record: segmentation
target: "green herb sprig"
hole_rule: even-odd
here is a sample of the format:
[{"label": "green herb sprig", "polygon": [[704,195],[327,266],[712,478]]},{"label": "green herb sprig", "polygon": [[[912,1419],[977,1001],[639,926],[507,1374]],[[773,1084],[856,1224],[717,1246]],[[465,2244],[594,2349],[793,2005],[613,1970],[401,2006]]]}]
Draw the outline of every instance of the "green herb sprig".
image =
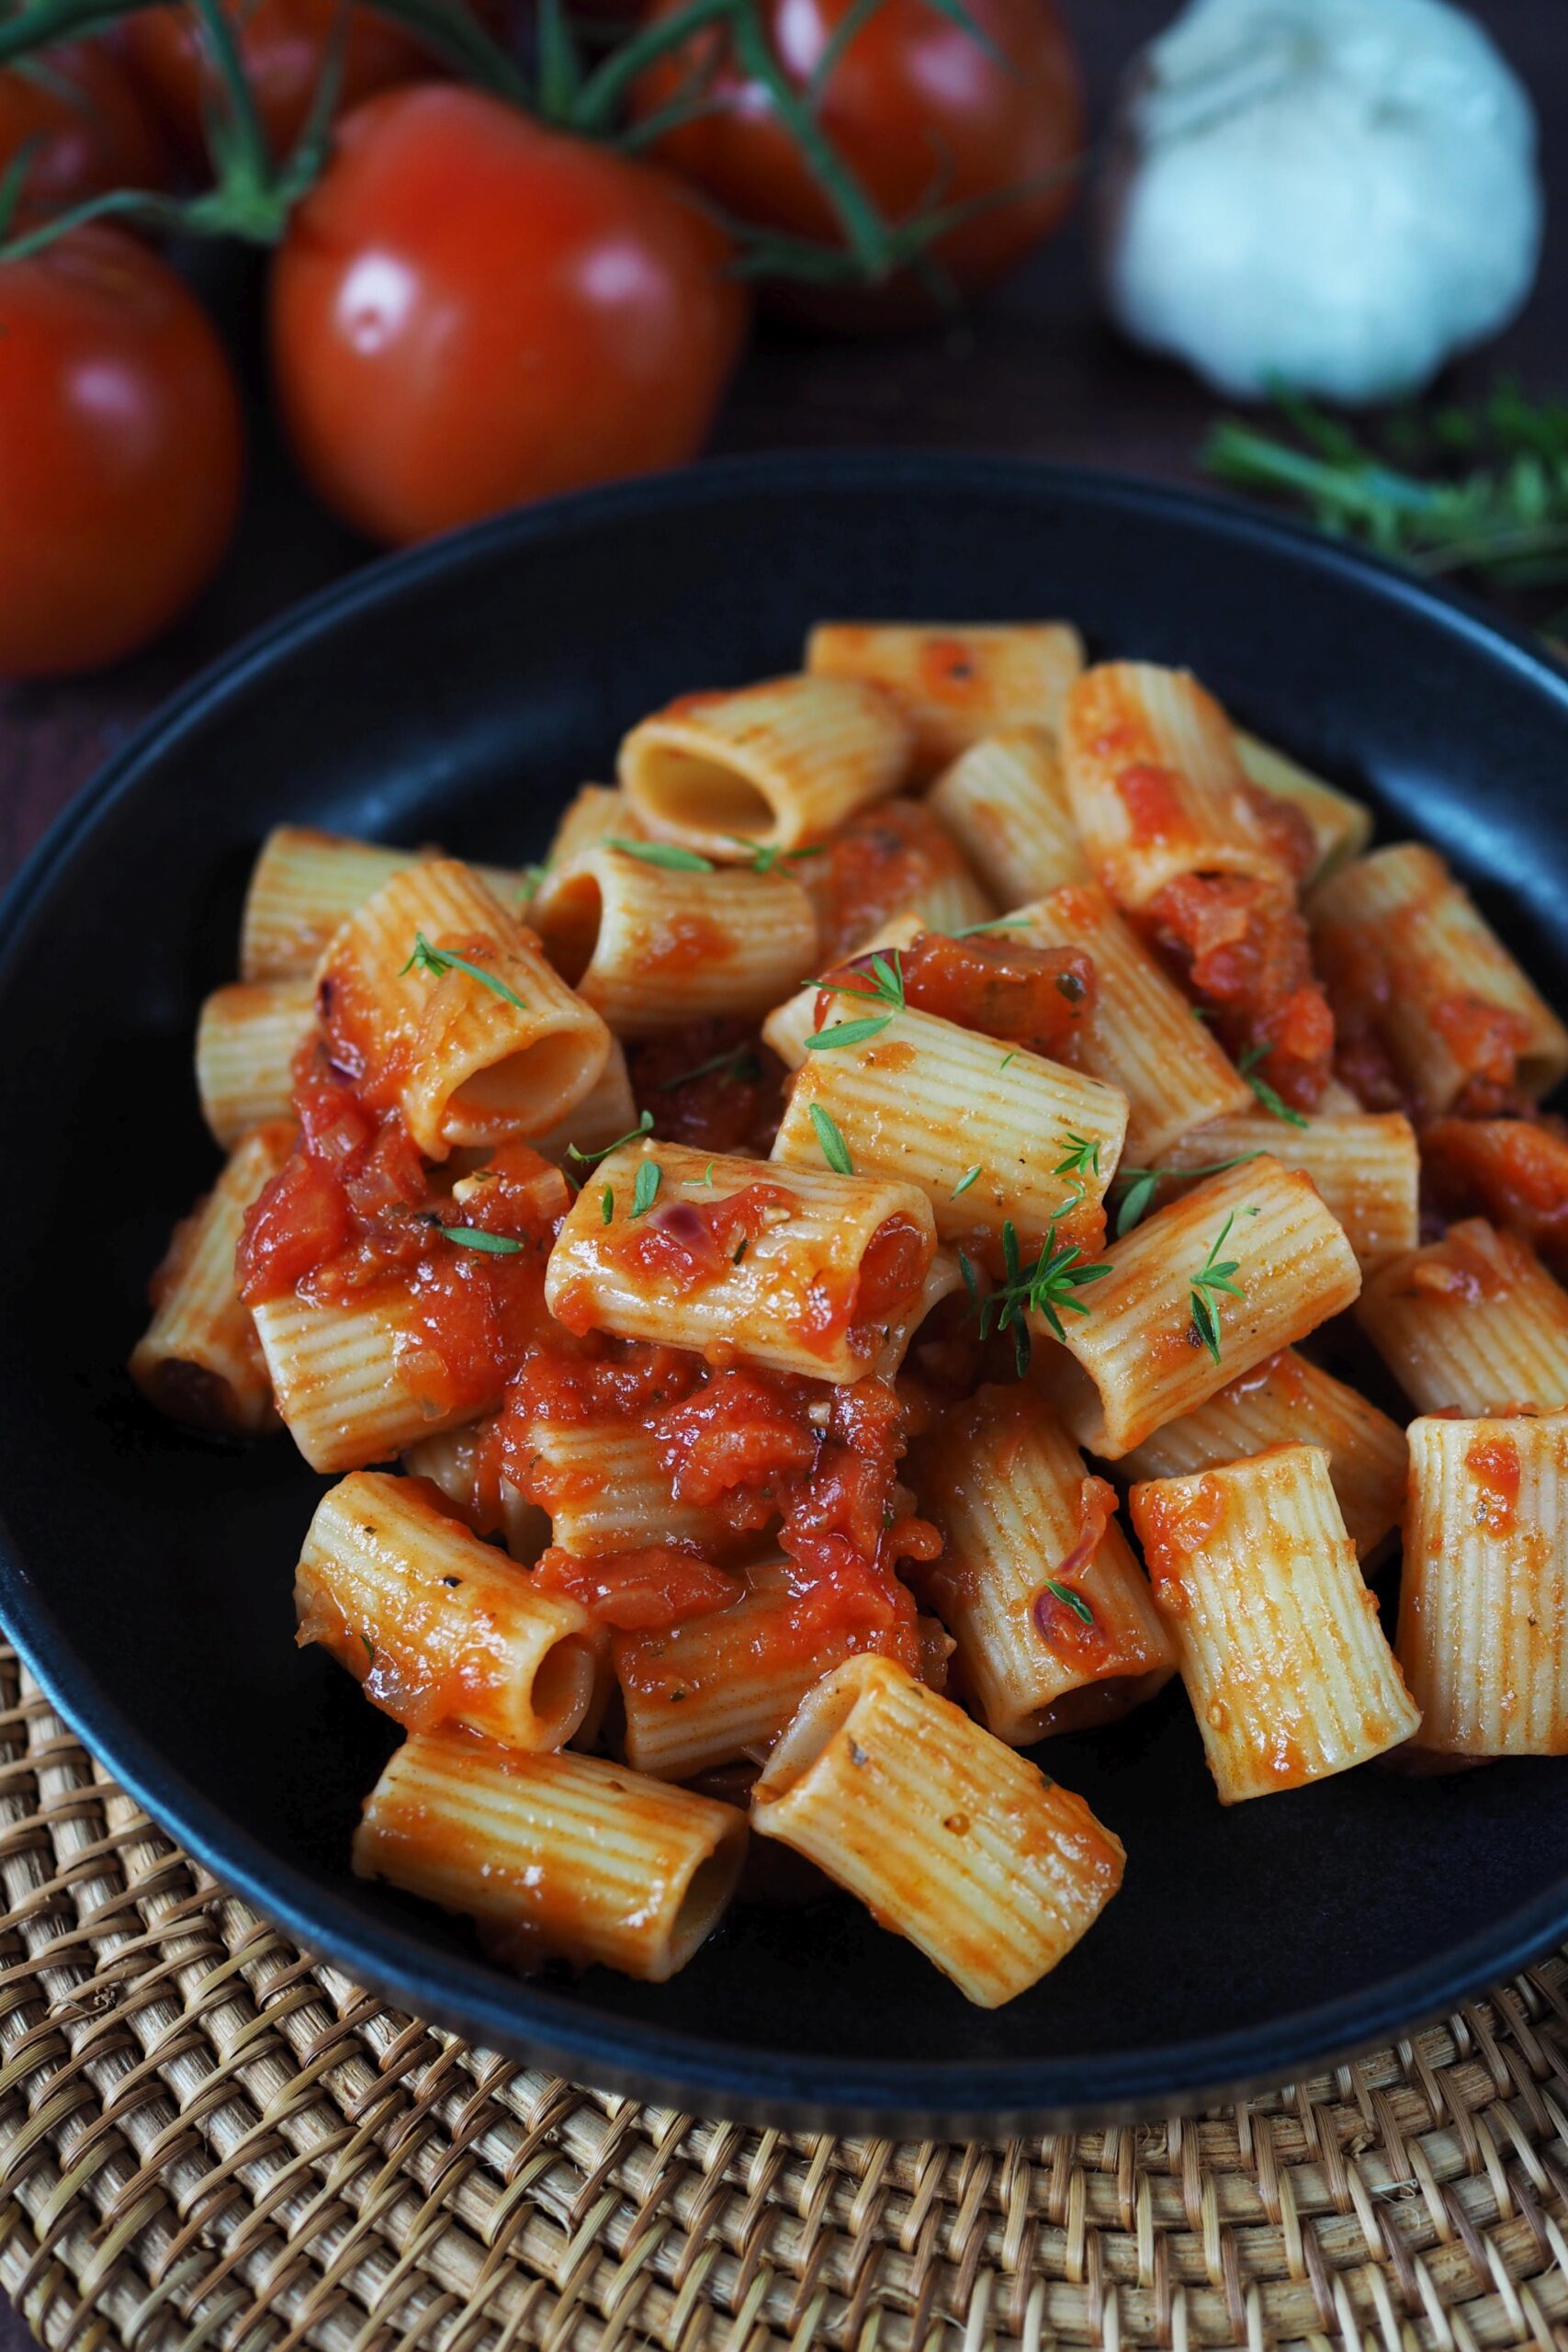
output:
[{"label": "green herb sprig", "polygon": [[853,1164],[845,1138],[833,1117],[825,1108],[814,1102],[808,1105],[810,1118],[829,1169],[843,1176],[854,1174]]},{"label": "green herb sprig", "polygon": [[638,1166],[635,1182],[630,1217],[635,1219],[644,1215],[652,1206],[660,1186],[663,1170],[656,1160],[645,1159]]},{"label": "green herb sprig", "polygon": [[400,968],[399,978],[414,969],[438,978],[457,968],[478,981],[492,993],[525,1013],[531,1009],[499,976],[459,954],[433,947],[423,933],[420,931],[415,933],[413,948],[405,965]]},{"label": "green herb sprig", "polygon": [[886,1014],[841,1023],[809,1035],[805,1041],[807,1051],[825,1050],[863,1043],[888,1028],[895,1013],[908,1009],[900,952],[895,947],[888,956],[879,951],[872,956],[869,972],[857,969],[851,979],[821,979],[807,984],[816,989],[886,1004],[892,1009]]},{"label": "green herb sprig", "polygon": [[1123,1238],[1136,1227],[1145,1215],[1157,1184],[1164,1179],[1178,1177],[1194,1180],[1224,1172],[1265,1156],[1260,1152],[1251,1152],[1213,1162],[1185,1168],[1161,1166],[1118,1169],[1117,1182],[1131,1180],[1116,1212],[1115,1237]]},{"label": "green herb sprig", "polygon": [[1239,1074],[1245,1079],[1263,1110],[1272,1116],[1299,1129],[1307,1129],[1311,1123],[1306,1115],[1285,1102],[1272,1085],[1257,1074],[1258,1065],[1266,1058],[1270,1049],[1267,1045],[1256,1044],[1244,1050],[1237,1064]]},{"label": "green herb sprig", "polygon": [[637,1141],[652,1131],[654,1121],[652,1113],[644,1109],[635,1128],[597,1150],[585,1152],[574,1144],[569,1145],[567,1157],[586,1168],[595,1165],[627,1144]]},{"label": "green herb sprig", "polygon": [[527,1245],[521,1240],[479,1227],[462,1226],[441,1226],[439,1229],[449,1241],[472,1250],[495,1255],[515,1254],[524,1250]]},{"label": "green herb sprig", "polygon": [[700,854],[681,845],[607,836],[604,845],[628,855],[645,864],[671,871],[710,874],[716,871],[714,862]]},{"label": "green herb sprig", "polygon": [[1235,1222],[1236,1212],[1232,1211],[1211,1246],[1203,1266],[1192,1279],[1190,1294],[1191,1324],[1217,1366],[1222,1361],[1222,1338],[1217,1300],[1220,1293],[1245,1300],[1246,1290],[1233,1279],[1239,1271],[1239,1261],[1222,1261],[1219,1256]]},{"label": "green herb sprig", "polygon": [[1045,1579],[1045,1589],[1072,1612],[1087,1626],[1093,1627],[1097,1622],[1092,1606],[1084,1596],[1059,1579],[1049,1577]]},{"label": "green herb sprig", "polygon": [[1004,1221],[1001,1235],[1005,1280],[980,1308],[980,1338],[1011,1328],[1015,1335],[1015,1357],[1021,1377],[1028,1370],[1032,1348],[1026,1316],[1038,1313],[1059,1341],[1066,1340],[1061,1314],[1066,1310],[1087,1317],[1090,1310],[1076,1293],[1113,1271],[1109,1262],[1087,1263],[1085,1251],[1078,1245],[1062,1244],[1057,1237],[1061,1221],[1082,1204],[1085,1196],[1080,1190],[1052,1216],[1039,1255],[1027,1266],[1022,1264],[1016,1228],[1010,1219]]}]

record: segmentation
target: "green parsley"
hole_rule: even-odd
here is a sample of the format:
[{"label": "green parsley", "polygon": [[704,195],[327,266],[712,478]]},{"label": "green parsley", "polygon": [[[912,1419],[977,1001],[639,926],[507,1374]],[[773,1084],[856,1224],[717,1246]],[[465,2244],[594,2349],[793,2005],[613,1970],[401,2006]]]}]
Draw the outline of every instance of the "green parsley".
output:
[{"label": "green parsley", "polygon": [[1057,1600],[1071,1611],[1085,1625],[1092,1627],[1096,1623],[1095,1613],[1089,1602],[1074,1589],[1055,1578],[1046,1578],[1045,1588]]},{"label": "green parsley", "polygon": [[980,1164],[975,1164],[966,1169],[953,1188],[950,1197],[955,1200],[967,1191],[977,1180],[983,1171]]},{"label": "green parsley", "polygon": [[1285,1103],[1275,1089],[1256,1073],[1257,1067],[1271,1050],[1267,1045],[1257,1044],[1246,1049],[1237,1065],[1240,1075],[1244,1077],[1262,1108],[1272,1116],[1303,1130],[1309,1127],[1310,1120],[1298,1110]]},{"label": "green parsley", "polygon": [[643,1215],[651,1207],[660,1189],[662,1171],[659,1163],[652,1159],[645,1159],[638,1166],[634,1189],[631,1217],[635,1218]]},{"label": "green parsley", "polygon": [[1116,1215],[1115,1234],[1120,1239],[1135,1228],[1146,1213],[1156,1185],[1165,1178],[1178,1177],[1197,1179],[1224,1172],[1264,1156],[1261,1152],[1251,1152],[1218,1161],[1184,1168],[1160,1167],[1119,1169],[1117,1182],[1130,1181]]},{"label": "green parsley", "polygon": [[611,837],[606,839],[604,845],[634,857],[648,865],[673,871],[712,874],[715,870],[713,861],[690,849],[675,844]]},{"label": "green parsley", "polygon": [[520,1253],[527,1246],[521,1240],[481,1228],[464,1226],[443,1226],[438,1228],[449,1241],[479,1252],[501,1255]]},{"label": "green parsley", "polygon": [[415,969],[436,978],[444,977],[454,968],[461,970],[477,980],[494,994],[525,1013],[530,1008],[499,976],[460,955],[434,948],[423,932],[416,932],[413,949],[398,976],[401,977]]},{"label": "green parsley", "polygon": [[814,1102],[808,1106],[810,1117],[827,1165],[833,1171],[844,1176],[852,1175],[854,1171],[850,1151],[840,1130],[829,1113]]},{"label": "green parsley", "polygon": [[626,1145],[651,1132],[654,1123],[652,1113],[646,1110],[641,1113],[637,1127],[598,1150],[584,1152],[574,1144],[568,1147],[568,1157],[585,1167],[596,1164]]},{"label": "green parsley", "polygon": [[1221,1261],[1219,1255],[1234,1226],[1236,1213],[1232,1211],[1212,1245],[1203,1266],[1192,1280],[1190,1295],[1190,1322],[1217,1366],[1221,1363],[1221,1330],[1217,1300],[1220,1293],[1245,1299],[1245,1289],[1232,1279],[1239,1270],[1238,1261]]}]

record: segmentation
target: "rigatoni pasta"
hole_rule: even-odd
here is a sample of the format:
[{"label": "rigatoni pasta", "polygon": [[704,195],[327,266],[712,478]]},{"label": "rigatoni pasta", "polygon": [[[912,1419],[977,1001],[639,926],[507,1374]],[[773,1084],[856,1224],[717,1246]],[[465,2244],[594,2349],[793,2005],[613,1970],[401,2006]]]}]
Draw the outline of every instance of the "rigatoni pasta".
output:
[{"label": "rigatoni pasta", "polygon": [[1092,879],[1085,849],[1073,819],[1054,735],[1043,727],[1012,729],[984,737],[965,751],[936,779],[928,802],[958,841],[979,877],[1005,911],[1064,885]]},{"label": "rigatoni pasta", "polygon": [[630,803],[649,834],[719,859],[743,856],[749,844],[788,852],[826,833],[862,807],[894,793],[908,773],[911,752],[910,730],[891,700],[874,686],[848,679],[795,675],[728,693],[687,695],[634,728],[620,746],[619,776]]},{"label": "rigatoni pasta", "polygon": [[[540,865],[492,867],[284,826],[262,848],[246,907],[238,981],[208,998],[197,1035],[197,1091],[229,1165],[169,1250],[130,1374],[152,1404],[234,1436],[277,1437],[333,1476],[299,1555],[299,1625],[410,1733],[367,1800],[354,1868],[467,1916],[501,1965],[607,1964],[658,1982],[690,1957],[734,1893],[748,1826],[798,1850],[985,2006],[1034,1985],[1090,1928],[1122,1880],[1121,1839],[1019,1749],[1089,1729],[1106,1789],[1137,1739],[1117,1718],[1190,1703],[1225,1804],[1344,1772],[1392,1750],[1423,1771],[1568,1749],[1568,1594],[1560,1498],[1568,1397],[1568,1127],[1535,1104],[1568,1063],[1568,1034],[1430,850],[1368,848],[1369,811],[1234,723],[1185,672],[1084,657],[1066,624],[846,624],[814,631],[804,673],[673,700],[626,733],[615,784],[581,786]],[[1295,1344],[1349,1307],[1422,1418],[1412,1433]],[[1404,1513],[1399,1668],[1361,1574],[1390,1554]],[[1343,1329],[1316,1346],[1382,1395],[1366,1348]],[[1107,1466],[1124,1483],[1148,1573],[1124,1533]]]},{"label": "rigatoni pasta", "polygon": [[558,963],[579,993],[620,1036],[638,1036],[716,1015],[760,1017],[810,970],[817,953],[817,925],[810,900],[794,875],[780,866],[764,873],[669,865],[637,854],[637,849],[599,846],[580,857],[554,897],[558,937],[573,937],[573,959]]},{"label": "rigatoni pasta", "polygon": [[1066,690],[1082,667],[1083,649],[1077,630],[1066,623],[925,624],[840,622],[819,624],[809,632],[806,667],[816,675],[870,680],[895,700],[913,729],[917,771],[928,775],[981,738],[1017,725],[1055,728]]},{"label": "rigatoni pasta", "polygon": [[292,1120],[293,1062],[315,1027],[315,992],[311,980],[303,978],[231,984],[215,990],[204,1001],[197,1033],[196,1072],[203,1114],[211,1135],[220,1147],[230,1150],[247,1132],[266,1123]]},{"label": "rigatoni pasta", "polygon": [[523,1753],[446,1733],[410,1736],[389,1762],[369,1798],[354,1842],[354,1870],[475,1918],[491,1953],[522,1973],[556,1959],[582,1968],[597,1962],[658,1984],[683,1966],[716,1925],[730,1896],[745,1855],[746,1818],[733,1807],[642,1777],[621,1765],[586,1755]]},{"label": "rigatoni pasta", "polygon": [[1396,1081],[1428,1117],[1449,1110],[1468,1095],[1473,1107],[1485,1109],[1515,1090],[1533,1102],[1568,1075],[1568,1033],[1433,849],[1402,842],[1347,864],[1314,893],[1310,908],[1314,946],[1343,1032],[1340,1047],[1355,1085],[1358,1067],[1366,1080],[1369,1057],[1384,1057]]},{"label": "rigatoni pasta", "polygon": [[342,926],[323,956],[317,991],[330,1035],[360,1062],[367,1091],[396,1100],[412,1139],[428,1158],[439,1160],[455,1146],[480,1147],[551,1127],[591,1092],[609,1057],[611,1035],[600,1016],[563,984],[525,927],[510,917],[470,871],[455,861],[430,861],[397,876]]},{"label": "rigatoni pasta", "polygon": [[860,1898],[881,1922],[908,1938],[979,2007],[994,2007],[1015,1996],[1061,1962],[1120,1887],[1124,1850],[1087,1805],[888,1659],[866,1657],[850,1660],[816,1685],[780,1739],[753,1793],[752,1823],[757,1832],[792,1845]]},{"label": "rigatoni pasta", "polygon": [[1475,1217],[1453,1225],[1443,1238],[1387,1263],[1367,1284],[1358,1306],[1358,1321],[1417,1411],[1484,1416],[1520,1408],[1555,1411],[1568,1407],[1568,1295],[1546,1272],[1534,1254],[1513,1235]]},{"label": "rigatoni pasta", "polygon": [[[1122,1092],[1071,1069],[910,1008],[867,1017],[855,998],[840,996],[794,1082],[773,1148],[773,1162],[796,1170],[820,1167],[836,1136],[854,1171],[918,1185],[931,1202],[938,1234],[999,1262],[1002,1229],[1011,1224],[1023,1245],[1037,1244],[1055,1219],[1077,1216],[1084,1231],[1091,1227],[1126,1132],[1127,1102]],[[857,1032],[841,1044],[830,1043],[835,1024]]]},{"label": "rigatoni pasta", "polygon": [[1288,1789],[1353,1767],[1402,1743],[1420,1721],[1378,1622],[1376,1600],[1362,1581],[1321,1448],[1293,1443],[1190,1476],[1134,1486],[1129,1505],[1150,1572],[1156,1604],[1170,1630],[1221,1801],[1230,1804]]},{"label": "rigatoni pasta", "polygon": [[313,1516],[296,1573],[295,1596],[300,1645],[319,1643],[361,1683],[368,1699],[413,1731],[459,1724],[511,1748],[548,1749],[562,1745],[579,1728],[592,1695],[598,1638],[592,1619],[573,1601],[539,1591],[525,1572],[462,1527],[430,1499],[422,1481],[364,1471],[344,1480],[323,1498]]},{"label": "rigatoni pasta", "polygon": [[1249,1457],[1284,1444],[1303,1443],[1323,1450],[1345,1526],[1363,1566],[1373,1560],[1401,1521],[1409,1459],[1404,1430],[1354,1389],[1291,1348],[1238,1374],[1191,1412],[1166,1423],[1118,1463],[1119,1475],[1132,1481],[1165,1480]]},{"label": "rigatoni pasta", "polygon": [[[1037,1377],[1080,1443],[1111,1460],[1127,1455],[1167,1422],[1191,1412],[1235,1377],[1299,1340],[1357,1299],[1360,1273],[1342,1229],[1328,1214],[1310,1180],[1266,1157],[1210,1179],[1105,1250],[1106,1270],[1093,1284],[1089,1312],[1066,1317],[1058,1347],[1036,1346]],[[1051,1340],[1049,1319],[1036,1307],[1029,1321],[1037,1342]]]},{"label": "rigatoni pasta", "polygon": [[1422,1752],[1458,1759],[1568,1754],[1568,1416],[1557,1412],[1535,1419],[1418,1418],[1409,1429],[1411,1469],[1397,1644],[1398,1659],[1422,1717],[1414,1743]]},{"label": "rigatoni pasta", "polygon": [[943,1552],[921,1577],[922,1594],[953,1635],[962,1687],[992,1733],[1011,1746],[1027,1746],[1050,1734],[1110,1720],[1154,1695],[1174,1671],[1174,1654],[1115,1516],[1114,1496],[1104,1482],[1090,1476],[1076,1445],[1042,1399],[1026,1385],[984,1386],[947,1414],[920,1446],[917,1476],[920,1503],[944,1535]]},{"label": "rigatoni pasta", "polygon": [[276,1422],[272,1383],[253,1320],[240,1295],[234,1260],[247,1211],[288,1156],[295,1136],[291,1123],[277,1122],[259,1128],[236,1147],[213,1189],[180,1225],[151,1283],[153,1318],[130,1357],[130,1374],[145,1396],[164,1414],[195,1426],[243,1434],[261,1431]]}]

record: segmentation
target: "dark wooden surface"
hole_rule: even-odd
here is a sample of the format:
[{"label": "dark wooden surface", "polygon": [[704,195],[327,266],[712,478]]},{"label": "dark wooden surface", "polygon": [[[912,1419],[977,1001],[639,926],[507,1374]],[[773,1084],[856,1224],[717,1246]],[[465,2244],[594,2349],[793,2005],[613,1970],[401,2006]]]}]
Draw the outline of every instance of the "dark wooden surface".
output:
[{"label": "dark wooden surface", "polygon": [[[724,452],[790,447],[927,446],[1020,452],[1193,480],[1195,450],[1217,404],[1180,372],[1131,354],[1099,322],[1090,277],[1088,230],[1081,216],[961,331],[892,343],[837,344],[773,334],[761,337],[736,385],[714,446]],[[286,605],[366,560],[368,552],[324,517],[298,485],[258,411],[251,485],[244,519],[230,560],[199,606],[172,637],[145,655],[96,677],[56,684],[0,686],[0,882],[128,732],[195,671]],[[1540,279],[1530,306],[1505,340],[1459,371],[1458,389],[1478,387],[1506,367],[1533,388],[1568,390],[1568,6],[1563,0],[1482,0],[1477,9],[1529,83],[1542,119],[1551,222]],[[1097,125],[1128,53],[1173,12],[1169,0],[1065,0],[1085,55]],[[252,260],[217,264],[205,255],[198,265],[220,319],[259,383],[255,320],[261,270]],[[21,2322],[0,2301],[0,2352],[24,2352],[29,2339]]]},{"label": "dark wooden surface", "polygon": [[[1005,450],[1192,478],[1194,451],[1216,403],[1179,371],[1130,353],[1099,322],[1090,277],[1088,229],[1081,216],[959,332],[863,345],[765,334],[744,366],[716,437],[717,450],[888,445]],[[260,622],[365,559],[367,551],[329,522],[294,480],[257,404],[251,489],[243,526],[225,569],[195,612],[158,648],[100,676],[56,684],[0,686],[0,881],[124,736],[192,673]],[[1503,343],[1467,366],[1461,380],[1484,382],[1498,365],[1517,369],[1529,384],[1563,386],[1568,379],[1568,6],[1561,0],[1484,0],[1479,10],[1529,82],[1542,116],[1553,222],[1534,301]],[[1127,54],[1171,13],[1171,0],[1066,0],[1084,51],[1097,125]],[[261,266],[249,256],[216,263],[209,254],[198,261],[222,322],[261,382],[255,321]]]}]

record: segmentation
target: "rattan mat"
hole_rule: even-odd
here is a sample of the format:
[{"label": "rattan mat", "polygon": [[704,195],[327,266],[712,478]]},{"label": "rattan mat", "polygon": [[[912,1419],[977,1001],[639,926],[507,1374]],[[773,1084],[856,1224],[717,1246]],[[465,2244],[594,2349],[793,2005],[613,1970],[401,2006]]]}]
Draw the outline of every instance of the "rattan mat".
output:
[{"label": "rattan mat", "polygon": [[519,2066],[387,2009],[227,1895],[107,1779],[6,1649],[0,1652],[0,2280],[46,2345],[77,2352],[1007,2352],[1046,2345],[1435,2347],[1568,2343],[1568,1966],[1555,1958],[1436,2029],[1347,2068],[1201,2119],[980,2144],[908,2143],[780,2133],[654,2109]]}]

